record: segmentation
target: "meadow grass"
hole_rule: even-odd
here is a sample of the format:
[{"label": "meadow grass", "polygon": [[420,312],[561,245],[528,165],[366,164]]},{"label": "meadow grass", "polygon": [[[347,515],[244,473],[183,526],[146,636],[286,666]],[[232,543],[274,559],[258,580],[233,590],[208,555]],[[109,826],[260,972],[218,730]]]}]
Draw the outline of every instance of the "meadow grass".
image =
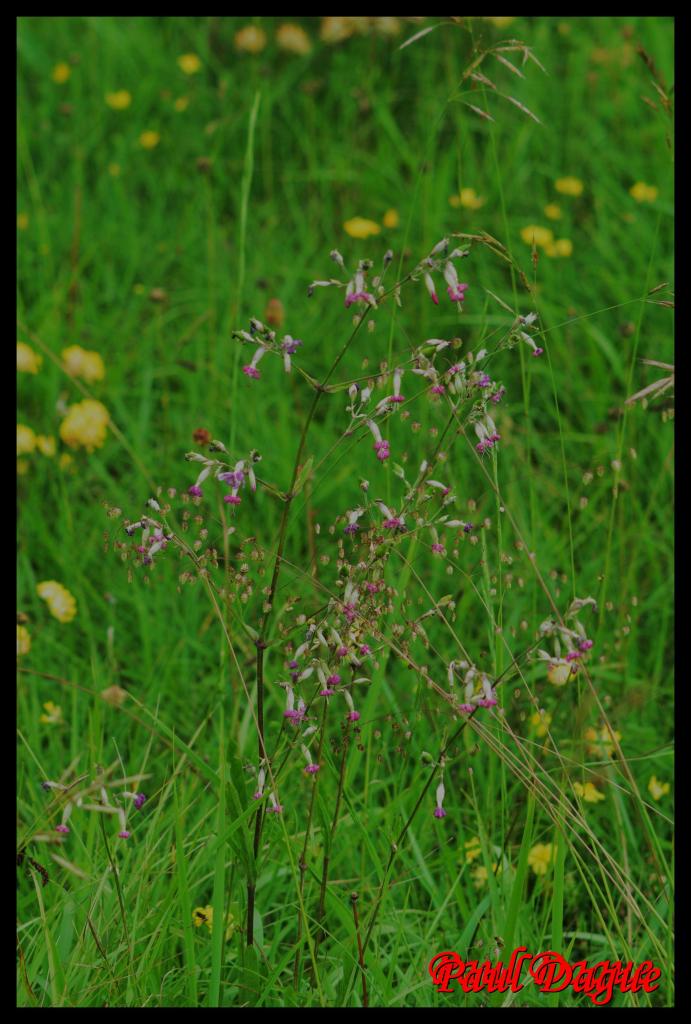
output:
[{"label": "meadow grass", "polygon": [[[673,22],[666,18],[472,19],[445,22],[402,49],[400,43],[436,21],[399,22],[400,35],[362,30],[335,44],[320,39],[320,19],[299,19],[312,44],[304,56],[278,48],[274,18],[255,19],[268,41],[255,55],[236,49],[243,18],[20,18],[18,166],[18,339],[44,358],[39,372],[18,375],[18,422],[56,438],[68,405],[93,396],[111,415],[106,442],[91,453],[59,442],[55,456],[21,455],[17,610],[32,639],[18,676],[18,1004],[24,1006],[370,1006],[593,1005],[584,994],[436,992],[426,965],[442,949],[480,960],[504,958],[516,946],[559,950],[570,960],[653,960],[663,971],[655,993],[615,994],[610,1006],[673,1005],[672,794],[649,792],[650,778],[672,782],[673,425],[669,397],[626,406],[625,399],[663,373],[640,361],[672,359],[673,138],[659,90],[672,84]],[[392,464],[415,480],[419,463],[440,450],[436,472],[454,488],[454,516],[476,524],[433,559],[428,534],[412,528],[386,549],[387,614],[374,625],[368,685],[353,688],[361,720],[344,726],[342,704],[311,742],[321,767],[316,784],[282,725],[288,644],[302,644],[308,619],[339,595],[341,515],[363,502],[362,477],[373,496],[398,509],[405,490]],[[474,432],[446,400],[429,401],[422,378],[403,377],[410,415],[385,423],[393,458],[378,463],[367,430],[345,437],[347,392],[320,393],[299,371],[322,383],[343,351],[330,383],[384,381],[426,338],[463,338],[461,354],[489,349],[488,372],[507,389],[495,416],[502,450],[479,459]],[[197,471],[183,460],[199,427],[228,447],[230,463],[258,449],[259,490],[233,513],[209,487],[179,538],[218,551],[220,591],[187,553],[161,552],[148,570],[129,555],[122,523],[139,519],[149,498],[187,490]],[[499,240],[474,246],[458,271],[470,285],[462,313],[411,281],[357,327],[335,289],[306,290],[311,281],[339,275],[328,251],[338,247],[348,265],[394,252],[385,287],[405,278],[441,238],[460,232]],[[588,595],[598,603],[580,614],[594,645],[587,664],[565,687],[552,686],[534,653],[540,624]],[[55,834],[65,798],[40,783],[99,778],[114,798],[126,778],[149,799],[128,817],[131,839],[118,840],[111,816],[74,809],[68,836]],[[252,352],[231,337],[274,298],[286,309],[283,330],[303,340],[290,375],[267,356],[258,382],[241,373]],[[448,661],[466,656],[498,681],[501,713],[483,708],[466,720],[445,698]],[[258,693],[284,814],[258,816],[248,764],[258,768]],[[490,54],[478,69],[498,88],[463,75],[479,54],[507,39],[522,39],[546,69],[507,53],[524,78]],[[86,383],[63,372],[60,352],[74,343],[103,355],[105,379]],[[515,318],[539,311],[541,359],[524,346],[494,351]],[[60,581],[76,599],[77,616],[60,623],[36,592],[45,580]],[[533,256],[522,230],[540,225],[573,244],[570,256]],[[358,215],[382,228],[366,241],[349,236],[342,225]],[[432,815],[442,753],[446,818]],[[583,183],[581,195],[560,194],[554,183],[570,175]],[[470,187],[483,202],[474,209],[449,200]],[[588,803],[572,787],[591,782],[605,799]],[[181,54],[198,54],[200,70],[187,75],[176,62]],[[535,872],[536,845],[552,844],[545,873]],[[655,197],[639,202],[629,190],[639,181],[657,189]],[[127,109],[108,107],[105,93],[130,91]],[[119,706],[101,695],[116,685],[128,694]],[[196,927],[194,910],[210,907],[214,920]],[[48,700],[59,706],[58,721],[42,722]],[[398,211],[397,227],[382,226],[386,210]],[[139,143],[146,131],[159,133],[153,149]]]}]

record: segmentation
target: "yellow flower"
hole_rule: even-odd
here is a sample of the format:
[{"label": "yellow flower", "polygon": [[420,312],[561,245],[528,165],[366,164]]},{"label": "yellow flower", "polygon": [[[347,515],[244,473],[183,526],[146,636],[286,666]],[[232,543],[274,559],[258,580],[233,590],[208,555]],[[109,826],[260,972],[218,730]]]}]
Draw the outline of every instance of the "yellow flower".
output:
[{"label": "yellow flower", "polygon": [[175,100],[173,105],[176,112],[183,112],[188,108],[189,104],[189,97],[185,96],[180,96]]},{"label": "yellow flower", "polygon": [[74,461],[72,456],[68,452],[63,452],[60,456],[58,462],[59,468],[64,471],[70,467]]},{"label": "yellow flower", "polygon": [[236,33],[234,39],[236,49],[243,52],[254,54],[261,52],[265,48],[267,41],[267,37],[263,29],[253,25],[248,25]]},{"label": "yellow flower", "polygon": [[105,100],[108,106],[115,110],[123,110],[129,107],[132,101],[132,95],[126,90],[121,90],[105,94]]},{"label": "yellow flower", "polygon": [[528,856],[528,863],[532,868],[536,875],[545,875],[553,858],[553,843],[547,844],[537,844],[530,849]]},{"label": "yellow flower", "polygon": [[62,350],[63,366],[66,373],[73,377],[80,377],[89,382],[101,380],[105,377],[105,368],[102,358],[98,352],[83,349],[79,345],[74,345]]},{"label": "yellow flower", "polygon": [[17,456],[33,452],[36,446],[36,437],[34,431],[29,427],[22,424],[17,424]]},{"label": "yellow flower", "polygon": [[382,223],[384,227],[391,229],[398,227],[400,220],[399,214],[397,210],[392,208],[386,211],[383,217]]},{"label": "yellow flower", "polygon": [[588,753],[599,758],[605,759],[613,757],[615,753],[615,747],[612,739],[612,735],[619,743],[623,735],[617,730],[613,730],[611,736],[609,729],[604,725],[598,733],[594,728],[590,727],[585,731],[584,735],[587,745]]},{"label": "yellow flower", "polygon": [[17,342],[17,370],[20,372],[35,374],[39,371],[43,360],[42,356],[34,352],[33,348],[22,342]]},{"label": "yellow flower", "polygon": [[557,239],[554,243],[545,247],[545,252],[548,257],[568,257],[572,255],[573,247],[571,240],[567,239]]},{"label": "yellow flower", "polygon": [[193,912],[193,920],[194,926],[198,928],[205,924],[206,924],[210,932],[212,930],[213,922],[213,910],[212,906],[208,905],[205,907],[197,907]]},{"label": "yellow flower", "polygon": [[67,414],[60,426],[60,436],[67,445],[74,448],[81,446],[90,452],[104,444],[106,438],[109,415],[107,409],[98,401],[88,399],[69,407]]},{"label": "yellow flower", "polygon": [[639,181],[634,184],[629,190],[630,195],[638,202],[654,202],[658,195],[658,190],[655,186],[651,186]]},{"label": "yellow flower", "polygon": [[50,613],[62,623],[68,623],[76,616],[77,612],[76,600],[72,594],[61,584],[55,581],[43,581],[37,585],[37,592],[40,598],[47,602]]},{"label": "yellow flower", "polygon": [[549,682],[556,686],[562,686],[566,684],[571,676],[576,674],[577,668],[575,664],[570,664],[563,661],[551,663],[548,670],[547,677]]},{"label": "yellow flower", "polygon": [[376,235],[380,233],[380,227],[376,222],[360,217],[355,217],[343,223],[343,228],[349,236],[358,239],[366,239],[372,235]]},{"label": "yellow flower", "polygon": [[58,84],[63,84],[70,78],[71,72],[70,66],[66,62],[61,62],[56,64],[52,72],[52,80]]},{"label": "yellow flower", "polygon": [[352,18],[348,17],[323,17],[320,29],[320,38],[325,42],[329,44],[336,44],[350,37],[354,32],[356,27]]},{"label": "yellow flower", "polygon": [[554,220],[560,219],[562,215],[560,207],[557,204],[551,203],[544,206],[544,212],[545,216],[549,219]]},{"label": "yellow flower", "polygon": [[36,447],[41,454],[47,457],[53,457],[56,453],[56,442],[55,437],[43,435],[36,435]]},{"label": "yellow flower", "polygon": [[516,19],[515,17],[484,17],[484,20],[491,22],[496,27],[500,29],[508,28]]},{"label": "yellow flower", "polygon": [[384,36],[395,36],[401,33],[401,23],[399,17],[373,17],[371,20],[373,30]]},{"label": "yellow flower", "polygon": [[552,715],[547,712],[536,711],[530,718],[530,723],[535,727],[535,731],[538,738],[544,737],[548,733],[552,720]]},{"label": "yellow flower", "polygon": [[485,204],[484,198],[478,196],[474,189],[469,187],[461,189],[459,197],[461,207],[463,207],[474,210],[478,209]]},{"label": "yellow flower", "polygon": [[659,801],[662,797],[670,792],[670,783],[660,783],[657,779],[655,775],[650,778],[647,789],[655,801]]},{"label": "yellow flower", "polygon": [[148,130],[141,133],[139,137],[139,142],[142,147],[146,149],[152,149],[156,147],[160,140],[160,134],[157,132],[152,130]]},{"label": "yellow flower", "polygon": [[555,189],[562,194],[574,197],[578,197],[582,194],[584,186],[581,180],[572,176],[566,176],[555,181]]},{"label": "yellow flower", "polygon": [[44,724],[61,724],[63,720],[61,707],[56,705],[51,700],[43,704],[46,713],[41,715],[39,721]]},{"label": "yellow flower", "polygon": [[553,244],[553,234],[550,229],[534,225],[529,225],[521,230],[520,234],[522,239],[525,243],[530,245],[534,244],[539,247],[547,247]]},{"label": "yellow flower", "polygon": [[21,656],[29,653],[31,646],[31,637],[26,627],[18,624],[17,627],[17,656]]},{"label": "yellow flower", "polygon": [[449,204],[455,208],[462,207],[474,210],[478,209],[485,204],[485,199],[477,195],[476,191],[473,188],[467,187],[461,189],[459,194],[449,197]]},{"label": "yellow flower", "polygon": [[17,215],[17,230],[25,230],[28,226],[29,222],[29,218],[27,212],[22,212]]},{"label": "yellow flower", "polygon": [[466,863],[470,863],[475,859],[480,856],[481,852],[480,841],[479,837],[474,837],[464,843],[465,851],[465,857]]},{"label": "yellow flower", "polygon": [[108,166],[108,173],[113,177],[119,177],[121,173],[121,168],[120,164],[115,162],[111,162]]},{"label": "yellow flower", "polygon": [[202,63],[199,57],[193,53],[189,53],[178,56],[177,63],[180,68],[185,74],[190,75],[194,74],[200,71]]},{"label": "yellow flower", "polygon": [[487,868],[483,865],[479,865],[472,871],[471,875],[473,879],[474,888],[482,888],[487,883],[488,875]]},{"label": "yellow flower", "polygon": [[574,782],[574,790],[577,796],[589,803],[596,803],[605,799],[605,795],[598,790],[593,783],[589,782],[584,783]]},{"label": "yellow flower", "polygon": [[276,32],[276,40],[278,47],[288,52],[298,55],[306,55],[310,53],[312,48],[312,44],[309,35],[301,26],[291,23],[286,23],[279,26]]}]

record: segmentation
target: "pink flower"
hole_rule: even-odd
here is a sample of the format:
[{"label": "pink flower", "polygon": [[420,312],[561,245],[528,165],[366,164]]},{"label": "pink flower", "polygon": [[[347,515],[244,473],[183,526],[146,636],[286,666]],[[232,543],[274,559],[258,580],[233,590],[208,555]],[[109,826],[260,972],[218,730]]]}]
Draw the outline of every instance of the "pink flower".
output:
[{"label": "pink flower", "polygon": [[425,273],[424,278],[424,282],[428,292],[433,302],[437,305],[439,304],[439,300],[436,291],[435,287],[434,282],[430,274]]},{"label": "pink flower", "polygon": [[227,494],[223,496],[223,501],[228,504],[236,505],[240,504],[242,499],[237,495],[231,494]]},{"label": "pink flower", "polygon": [[309,774],[316,774],[320,769],[320,765],[313,763],[309,763],[305,768],[305,772]]},{"label": "pink flower", "polygon": [[446,812],[443,807],[443,801],[445,794],[445,789],[442,778],[439,783],[436,792],[436,806],[434,810],[434,817],[440,819],[446,816]]},{"label": "pink flower", "polygon": [[247,364],[249,365],[244,366],[242,372],[247,376],[253,379],[260,379],[260,372],[253,365]]},{"label": "pink flower", "polygon": [[347,720],[355,722],[361,718],[359,711],[354,710],[347,713]]},{"label": "pink flower", "polygon": [[203,495],[202,488],[195,484],[188,488],[188,493],[192,496],[201,498]]},{"label": "pink flower", "polygon": [[404,524],[400,518],[394,516],[385,520],[382,524],[384,528],[389,529],[397,529],[403,527]]},{"label": "pink flower", "polygon": [[124,830],[123,830],[118,833],[118,837],[124,839],[129,839],[131,835],[130,831]]},{"label": "pink flower", "polygon": [[68,826],[63,824],[59,824],[61,825],[56,826],[55,832],[66,834],[70,832],[70,830]]},{"label": "pink flower", "polygon": [[345,304],[346,308],[348,308],[356,302],[361,301],[365,302],[370,305],[376,306],[376,300],[371,294],[364,291],[359,291],[346,295]]}]

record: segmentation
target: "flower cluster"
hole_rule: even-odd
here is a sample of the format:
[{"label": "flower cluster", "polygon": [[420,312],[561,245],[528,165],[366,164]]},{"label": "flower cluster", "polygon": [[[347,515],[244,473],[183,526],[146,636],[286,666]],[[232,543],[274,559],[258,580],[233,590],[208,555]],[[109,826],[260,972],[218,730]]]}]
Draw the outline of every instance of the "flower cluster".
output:
[{"label": "flower cluster", "polygon": [[[256,788],[252,798],[255,800],[259,800],[263,798],[265,794],[266,772],[263,762],[257,772],[257,777]],[[269,791],[269,805],[266,812],[278,814],[282,813],[283,809],[273,789]],[[255,770],[251,765],[249,769],[253,774]]]},{"label": "flower cluster", "polygon": [[[596,606],[592,597],[581,599],[574,599],[564,617],[564,624],[546,619],[539,627],[540,637],[552,639],[553,650],[551,654],[543,648],[536,650],[537,658],[548,665],[547,679],[555,686],[564,686],[577,672],[579,663],[593,646],[593,641],[588,638],[584,627],[577,617],[579,612],[588,605]],[[570,621],[574,624],[572,628],[565,623]]]},{"label": "flower cluster", "polygon": [[17,656],[19,657],[28,654],[31,648],[31,636],[27,628],[22,624],[17,624]]},{"label": "flower cluster", "polygon": [[494,447],[501,438],[491,417],[486,413],[482,420],[478,420],[475,424],[475,430],[478,440],[476,447],[477,453],[482,454]]},{"label": "flower cluster", "polygon": [[532,312],[524,316],[520,316],[514,321],[509,338],[510,342],[522,341],[530,347],[535,358],[543,355],[544,349],[537,344],[533,336],[530,332],[536,332],[540,329],[534,326],[537,320],[537,314]]},{"label": "flower cluster", "polygon": [[[139,520],[133,523],[126,522],[124,529],[128,536],[132,537],[138,530],[142,531],[138,542],[135,547],[136,552],[141,556],[141,564],[148,566],[154,564],[154,556],[165,550],[173,538],[173,534],[167,531],[164,525],[145,515]],[[147,505],[156,511],[160,511],[160,506],[155,499],[150,499]]]},{"label": "flower cluster", "polygon": [[69,834],[71,830],[68,824],[75,809],[115,816],[119,826],[118,838],[129,839],[132,835],[127,826],[127,810],[130,805],[138,812],[147,800],[146,794],[123,789],[117,794],[113,804],[108,791],[112,785],[119,785],[126,781],[108,784],[101,775],[83,787],[68,786],[60,782],[45,779],[40,785],[44,791],[53,793],[57,800],[62,801],[62,809],[61,822],[56,827],[55,831],[62,834]]},{"label": "flower cluster", "polygon": [[252,379],[260,379],[261,374],[257,367],[260,361],[268,351],[281,356],[286,374],[291,373],[292,363],[291,357],[295,355],[298,349],[302,345],[302,341],[286,334],[279,343],[276,337],[276,333],[256,318],[251,318],[249,331],[240,330],[233,332],[232,336],[242,342],[252,344],[256,346],[251,362],[242,367],[243,374]]},{"label": "flower cluster", "polygon": [[62,623],[69,623],[77,614],[77,607],[75,597],[59,582],[52,580],[39,583],[36,588],[39,597],[47,603],[50,613]]},{"label": "flower cluster", "polygon": [[17,370],[19,372],[34,374],[38,373],[41,367],[43,361],[43,357],[35,352],[30,346],[23,342],[17,342],[16,352]]},{"label": "flower cluster", "polygon": [[101,355],[95,351],[85,350],[76,344],[62,350],[63,369],[70,376],[80,378],[90,383],[101,380],[105,377],[105,367]]},{"label": "flower cluster", "polygon": [[[308,297],[312,296],[316,288],[334,286],[338,288],[345,288],[344,304],[346,309],[356,304],[361,311],[377,307],[378,300],[384,293],[383,278],[394,257],[390,249],[385,253],[381,271],[369,280],[368,276],[374,265],[371,260],[359,260],[354,273],[348,271],[343,257],[339,251],[335,249],[330,252],[331,258],[346,276],[348,280],[334,279],[312,281],[308,288]],[[349,233],[355,232],[355,237],[364,237],[375,232],[361,230],[366,223],[371,224],[375,222],[366,222],[357,217],[354,221],[348,222],[350,228]],[[378,225],[374,225],[378,231]]]},{"label": "flower cluster", "polygon": [[96,400],[87,399],[69,407],[67,413],[60,426],[59,430],[60,438],[70,447],[75,448],[84,447],[88,453],[100,448],[105,443],[110,416],[104,405]]},{"label": "flower cluster", "polygon": [[478,707],[489,708],[496,706],[498,702],[494,684],[489,676],[464,660],[453,660],[448,664],[447,675],[450,688],[454,688],[456,675],[463,673],[462,677],[464,690],[463,697],[463,702],[458,705],[458,710],[465,714],[471,714],[476,711]]},{"label": "flower cluster", "polygon": [[[188,452],[185,457],[187,461],[200,463],[202,467],[195,482],[188,489],[189,495],[196,499],[201,499],[203,495],[202,484],[209,478],[215,479],[231,489],[223,497],[224,503],[234,506],[241,504],[240,490],[247,483],[252,493],[256,493],[257,485],[254,467],[261,459],[260,454],[253,449],[247,457],[236,461],[231,469],[228,463],[219,459],[213,459],[196,452]],[[222,450],[225,454],[225,449],[219,441],[212,441],[210,447],[211,452]]]},{"label": "flower cluster", "polygon": [[457,270],[454,261],[469,256],[469,246],[458,247],[449,252],[449,240],[445,238],[434,246],[429,256],[419,264],[413,275],[414,279],[422,276],[427,291],[434,303],[438,306],[439,302],[433,273],[441,273],[447,286],[446,290],[450,300],[456,303],[461,312],[468,284],[459,282]]}]

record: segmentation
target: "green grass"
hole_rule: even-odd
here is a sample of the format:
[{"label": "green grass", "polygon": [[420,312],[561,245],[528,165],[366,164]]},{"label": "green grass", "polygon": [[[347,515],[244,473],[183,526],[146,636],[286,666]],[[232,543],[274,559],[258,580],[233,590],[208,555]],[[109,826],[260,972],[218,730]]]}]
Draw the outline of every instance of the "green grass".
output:
[{"label": "green grass", "polygon": [[[351,893],[356,891],[369,1006],[590,1006],[582,993],[437,993],[426,966],[443,949],[477,960],[507,958],[514,946],[560,950],[570,961],[653,960],[663,971],[657,992],[613,996],[612,1006],[673,1005],[672,793],[653,799],[648,780],[672,781],[673,420],[663,412],[671,397],[625,406],[626,398],[665,373],[640,360],[673,361],[671,296],[673,285],[673,165],[671,125],[636,47],[640,43],[668,88],[674,82],[672,20],[635,18],[518,18],[506,29],[480,18],[445,24],[401,50],[400,43],[428,24],[405,24],[395,39],[370,31],[331,45],[319,39],[319,19],[300,19],[313,43],[306,57],[279,50],[274,19],[258,19],[269,40],[260,54],[238,53],[232,40],[245,21],[233,18],[24,18],[19,21],[18,212],[28,219],[18,232],[18,338],[44,357],[39,373],[18,375],[18,422],[59,440],[56,457],[27,454],[19,480],[18,604],[32,639],[18,676],[18,1003],[23,1006],[358,1006],[364,998]],[[316,787],[281,730],[287,642],[302,643],[304,624],[338,592],[337,517],[369,495],[399,509],[406,489],[392,467],[398,462],[411,481],[437,445],[446,457],[432,474],[454,484],[454,517],[475,522],[477,530],[432,559],[424,529],[394,543],[384,571],[391,610],[372,631],[376,653],[354,695],[362,717],[344,742],[344,703],[330,703]],[[306,379],[266,356],[257,382],[239,372],[251,353],[230,337],[277,296],[287,311],[282,333],[304,340],[293,364],[321,382],[345,347],[330,384],[379,376],[427,338],[463,338],[462,354],[495,347],[514,317],[490,293],[517,313],[539,312],[545,356],[533,360],[526,345],[492,355],[487,369],[507,390],[493,414],[502,438],[498,458],[477,459],[473,432],[409,372],[402,378],[410,416],[386,423],[393,458],[379,464],[369,434],[347,437],[346,391],[321,395],[298,462],[314,461],[292,502],[284,502],[315,393]],[[197,473],[184,459],[200,426],[228,446],[231,463],[258,449],[260,488],[233,513],[206,487],[201,515],[180,537],[212,547],[234,567],[226,595],[196,576],[192,562],[169,548],[148,572],[124,557],[124,519],[136,520],[157,489],[185,491]],[[385,286],[407,275],[439,239],[454,232],[489,233],[507,248],[511,262],[476,244],[459,274],[470,286],[462,315],[443,297],[435,308],[420,282],[403,287],[401,308],[386,300],[356,334],[339,291],[306,287],[339,271],[328,254],[336,246],[349,264],[395,252]],[[589,594],[599,603],[581,615],[594,644],[587,670],[559,689],[529,657],[540,623]],[[250,631],[258,631],[285,512],[285,549],[264,654],[266,743],[285,813],[265,816],[256,856],[254,783],[245,766],[257,764],[257,654]],[[128,818],[131,840],[118,840],[115,817],[75,808],[67,837],[56,835],[62,804],[39,783],[94,778],[101,770],[110,782],[130,777],[149,800]],[[501,716],[481,710],[464,730],[445,700],[447,663],[465,657],[503,681]],[[68,450],[57,434],[66,407],[87,394],[104,403],[113,419],[104,445],[92,452]],[[474,55],[506,38],[524,40],[547,71],[528,61],[521,79],[490,55],[481,67],[498,89],[462,78]],[[102,353],[106,379],[85,386],[61,371],[61,350],[73,344]],[[571,257],[532,259],[520,230],[540,224],[574,243]],[[35,591],[43,580],[58,580],[77,598],[74,621],[59,623]],[[355,215],[378,221],[393,207],[401,223],[363,242],[347,236],[342,224]],[[589,753],[583,734],[606,721],[622,735],[618,752]],[[440,751],[445,748],[446,819],[432,817]],[[537,843],[557,845],[546,874],[535,874],[528,855]],[[605,800],[588,804],[574,796],[573,782],[594,782]],[[583,180],[579,197],[559,195],[553,183],[568,175]],[[247,884],[256,885],[253,946],[247,944]],[[475,211],[448,203],[464,187],[485,201]],[[111,110],[103,96],[121,88],[133,94],[129,109]],[[639,180],[658,188],[654,201],[638,203],[628,191]],[[203,67],[188,77],[175,63],[181,53],[197,53]],[[547,739],[529,721],[537,707],[553,716]],[[193,927],[192,910],[213,906],[213,926]],[[60,705],[62,724],[42,724],[43,703]],[[120,708],[100,696],[115,684],[130,694]],[[330,860],[322,920],[319,909],[324,851]],[[151,151],[137,141],[146,129],[161,134]],[[72,72],[62,85],[50,76],[63,60]],[[515,97],[539,119],[540,125],[496,92]],[[553,223],[542,210],[556,201],[563,215]],[[477,836],[481,852],[471,861],[465,844]]]}]

